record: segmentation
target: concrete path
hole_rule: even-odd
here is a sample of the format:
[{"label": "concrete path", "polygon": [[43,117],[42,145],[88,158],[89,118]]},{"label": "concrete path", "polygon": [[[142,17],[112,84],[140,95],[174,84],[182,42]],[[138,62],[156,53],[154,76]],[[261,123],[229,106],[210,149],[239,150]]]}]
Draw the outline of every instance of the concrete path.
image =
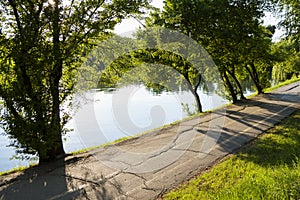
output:
[{"label": "concrete path", "polygon": [[201,171],[211,166],[225,156],[236,151],[242,146],[255,138],[260,134],[272,127],[281,120],[300,108],[300,82],[283,87],[269,94],[262,95],[229,107],[195,118],[185,121],[176,125],[153,132],[134,139],[129,140],[116,145],[109,146],[76,156],[71,156],[51,164],[32,168],[26,171],[0,177],[0,199],[121,199],[154,199],[169,189],[192,177]]}]

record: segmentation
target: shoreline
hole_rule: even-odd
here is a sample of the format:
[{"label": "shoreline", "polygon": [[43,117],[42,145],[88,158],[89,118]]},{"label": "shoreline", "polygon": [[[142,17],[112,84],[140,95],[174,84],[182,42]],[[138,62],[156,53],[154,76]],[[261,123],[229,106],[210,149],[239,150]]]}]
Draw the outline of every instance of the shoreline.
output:
[{"label": "shoreline", "polygon": [[[183,122],[185,122],[191,120],[200,116],[203,116],[211,113],[218,110],[226,108],[232,105],[234,105],[233,103],[229,103],[224,105],[217,108],[193,115],[177,121],[152,129],[146,131],[132,136],[123,137],[116,140],[99,145],[86,148],[72,152],[67,153],[63,157],[65,158],[70,156],[74,156],[87,153],[97,149],[113,145],[121,145],[125,143],[130,142],[139,138],[158,131],[162,131],[177,125]],[[300,81],[300,78],[295,78],[293,79],[287,80],[276,85],[272,87],[265,89],[265,94],[272,93],[270,92],[275,91],[283,87],[294,83]],[[39,164],[31,164],[28,166],[19,166],[7,171],[0,171],[0,176],[1,176],[21,171],[34,167],[39,166]],[[248,95],[246,100],[241,100],[236,104],[239,104],[258,96],[257,93],[256,93],[249,96]]]}]

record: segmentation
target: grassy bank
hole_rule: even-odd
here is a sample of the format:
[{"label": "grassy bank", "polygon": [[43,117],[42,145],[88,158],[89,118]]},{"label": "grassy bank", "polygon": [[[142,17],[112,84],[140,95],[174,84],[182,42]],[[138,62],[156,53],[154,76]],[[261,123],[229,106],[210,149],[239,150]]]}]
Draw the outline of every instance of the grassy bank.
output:
[{"label": "grassy bank", "polygon": [[295,82],[300,81],[300,77],[298,78],[295,77],[289,80],[287,80],[283,82],[281,82],[274,86],[266,89],[265,89],[264,93],[265,92],[267,93],[279,88],[283,86],[285,86]]},{"label": "grassy bank", "polygon": [[37,164],[32,164],[28,166],[19,166],[12,169],[8,171],[2,172],[0,172],[0,176],[2,176],[16,172],[25,170],[32,167],[37,166]]},{"label": "grassy bank", "polygon": [[232,156],[225,161],[216,166],[169,193],[164,196],[165,199],[243,199],[300,199],[300,127],[299,123],[300,119],[300,111],[285,120],[274,128],[265,134],[250,146],[238,154]]}]

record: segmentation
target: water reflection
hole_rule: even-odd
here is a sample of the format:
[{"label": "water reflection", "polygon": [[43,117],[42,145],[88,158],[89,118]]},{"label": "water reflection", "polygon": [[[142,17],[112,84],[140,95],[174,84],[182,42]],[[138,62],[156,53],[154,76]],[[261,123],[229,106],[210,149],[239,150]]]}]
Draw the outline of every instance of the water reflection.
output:
[{"label": "water reflection", "polygon": [[[95,91],[87,93],[83,96],[77,96],[76,101],[81,105],[73,118],[66,126],[73,130],[65,136],[64,147],[66,152],[71,152],[82,149],[103,144],[124,137],[133,135],[188,117],[182,104],[188,105],[190,112],[193,112],[195,103],[193,95],[187,91],[154,93],[148,90],[145,86],[140,85],[138,86],[130,86],[122,88],[116,90],[112,89],[101,91]],[[29,161],[9,160],[14,154],[14,149],[6,147],[9,143],[8,137],[0,136],[0,146],[1,156],[0,171],[5,171],[20,165],[27,165]],[[204,111],[219,107],[228,102],[216,94],[206,94],[205,92],[199,91]]]}]

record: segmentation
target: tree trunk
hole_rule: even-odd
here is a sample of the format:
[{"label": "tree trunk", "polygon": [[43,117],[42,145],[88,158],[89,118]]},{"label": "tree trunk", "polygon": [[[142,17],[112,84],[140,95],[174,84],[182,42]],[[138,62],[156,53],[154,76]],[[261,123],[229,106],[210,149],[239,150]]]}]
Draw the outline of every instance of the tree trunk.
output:
[{"label": "tree trunk", "polygon": [[230,72],[228,69],[228,72],[234,80],[237,85],[238,89],[239,89],[240,99],[246,99],[243,93],[243,89],[239,81],[235,75],[234,72]]},{"label": "tree trunk", "polygon": [[203,112],[202,106],[199,95],[198,94],[196,91],[193,91],[192,94],[193,94],[195,98],[198,111],[199,112]]},{"label": "tree trunk", "polygon": [[60,38],[59,11],[59,0],[55,0],[53,20],[53,68],[51,73],[50,84],[51,93],[52,99],[51,126],[48,134],[50,138],[49,137],[49,142],[50,146],[45,153],[40,156],[40,162],[47,162],[55,159],[59,156],[61,156],[65,154],[63,147],[62,134],[61,120],[60,115],[60,98],[59,85],[62,74],[63,65],[62,58],[60,43]]},{"label": "tree trunk", "polygon": [[46,163],[44,162],[49,162],[57,159],[60,157],[65,155],[65,151],[64,151],[62,138],[61,136],[61,132],[56,133],[52,132],[53,133],[49,133],[53,139],[52,139],[50,144],[51,146],[44,152],[39,151],[39,164]]},{"label": "tree trunk", "polygon": [[260,83],[260,81],[259,76],[255,67],[254,63],[252,63],[251,66],[253,76],[255,80],[254,82],[256,86],[258,94],[259,94],[263,93],[263,89]]},{"label": "tree trunk", "polygon": [[194,89],[193,87],[190,80],[189,81],[188,74],[183,74],[183,76],[187,82],[188,88],[192,93],[195,98],[196,103],[198,111],[199,112],[203,112],[202,107],[201,101],[199,96],[197,92],[197,90],[201,82],[201,76],[199,76],[199,78],[198,82],[195,87]]},{"label": "tree trunk", "polygon": [[245,67],[254,83],[257,90],[258,94],[262,94],[263,93],[263,89],[261,85],[259,80],[259,76],[253,63],[249,66],[251,66],[251,71],[250,68],[246,65]]},{"label": "tree trunk", "polygon": [[226,86],[227,84],[227,89],[228,89],[231,95],[233,103],[237,103],[238,99],[237,100],[237,96],[234,90],[233,86],[230,81],[228,76],[227,75],[226,70],[224,73],[223,71],[223,76],[221,77],[224,77],[225,81]]}]

